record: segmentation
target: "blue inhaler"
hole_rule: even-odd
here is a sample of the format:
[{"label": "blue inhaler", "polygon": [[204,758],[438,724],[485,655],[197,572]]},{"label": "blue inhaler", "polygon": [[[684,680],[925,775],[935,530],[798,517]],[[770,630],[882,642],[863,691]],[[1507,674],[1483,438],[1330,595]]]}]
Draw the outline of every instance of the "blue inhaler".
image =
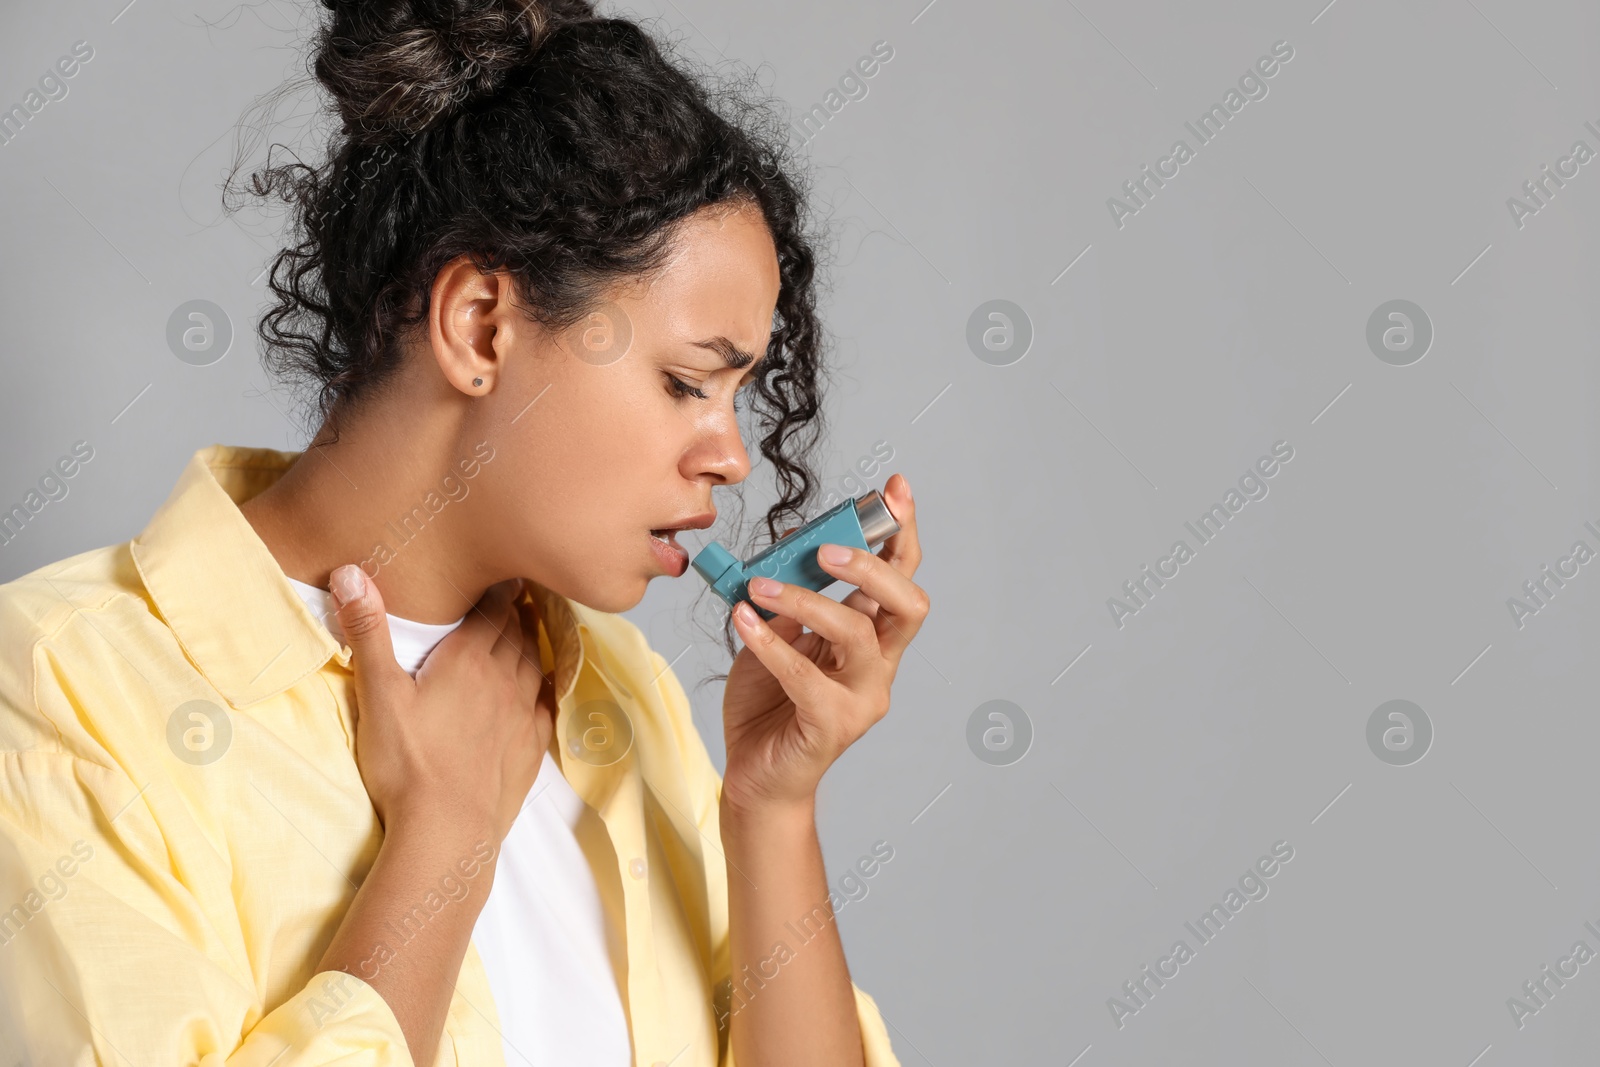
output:
[{"label": "blue inhaler", "polygon": [[[821,568],[816,559],[816,549],[823,544],[839,544],[870,551],[901,529],[878,490],[872,490],[860,497],[846,500],[742,563],[715,540],[704,547],[693,559],[692,567],[731,608],[748,598],[748,579],[760,576],[818,591],[839,580]],[[771,620],[776,613],[752,603],[753,607],[763,619]]]}]

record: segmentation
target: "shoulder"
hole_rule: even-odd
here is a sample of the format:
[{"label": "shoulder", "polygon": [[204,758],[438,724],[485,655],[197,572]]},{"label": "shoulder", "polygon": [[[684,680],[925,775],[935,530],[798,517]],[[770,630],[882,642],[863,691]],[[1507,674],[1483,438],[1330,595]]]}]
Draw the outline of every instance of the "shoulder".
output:
[{"label": "shoulder", "polygon": [[117,597],[133,596],[144,602],[142,581],[133,562],[128,541],[88,550],[43,566],[0,585],[0,633],[8,645],[19,639],[53,636],[79,611],[98,610]]},{"label": "shoulder", "polygon": [[135,669],[128,657],[156,631],[164,629],[147,596],[126,542],[90,550],[46,565],[0,585],[0,748],[29,748],[43,741],[60,742],[66,717],[81,731],[98,707],[57,708],[50,699],[51,694],[71,693],[81,685],[114,691],[125,672]]}]

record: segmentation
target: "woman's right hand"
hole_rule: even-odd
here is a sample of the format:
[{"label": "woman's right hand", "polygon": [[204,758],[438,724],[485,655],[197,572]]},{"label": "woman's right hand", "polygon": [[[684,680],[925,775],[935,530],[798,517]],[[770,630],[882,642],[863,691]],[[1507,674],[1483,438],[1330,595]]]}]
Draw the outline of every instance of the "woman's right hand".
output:
[{"label": "woman's right hand", "polygon": [[413,680],[395,659],[381,594],[356,564],[335,569],[330,582],[347,645],[351,646],[356,702],[354,711],[356,760],[364,783],[388,835],[399,825],[413,825],[469,841],[491,833],[497,850],[536,779],[554,727],[555,701],[539,667],[538,614],[517,578],[492,585],[462,623],[433,649]]}]

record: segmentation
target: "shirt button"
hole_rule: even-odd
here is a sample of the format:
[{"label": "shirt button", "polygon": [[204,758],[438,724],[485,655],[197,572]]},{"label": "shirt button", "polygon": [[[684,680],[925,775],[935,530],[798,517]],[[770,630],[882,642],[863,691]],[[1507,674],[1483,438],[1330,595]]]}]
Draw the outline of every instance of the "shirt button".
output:
[{"label": "shirt button", "polygon": [[644,859],[640,857],[633,857],[629,863],[629,870],[631,875],[636,879],[644,879],[646,872],[646,863]]}]

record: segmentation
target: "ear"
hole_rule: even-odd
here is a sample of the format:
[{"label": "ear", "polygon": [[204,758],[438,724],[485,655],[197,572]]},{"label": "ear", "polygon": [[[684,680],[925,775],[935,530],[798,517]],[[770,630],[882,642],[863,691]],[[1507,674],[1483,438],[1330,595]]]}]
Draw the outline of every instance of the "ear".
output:
[{"label": "ear", "polygon": [[485,396],[497,386],[515,342],[518,329],[527,329],[531,325],[516,310],[512,302],[513,291],[510,276],[504,272],[482,273],[465,254],[443,266],[436,277],[429,296],[428,331],[433,355],[446,382],[467,396]]}]

